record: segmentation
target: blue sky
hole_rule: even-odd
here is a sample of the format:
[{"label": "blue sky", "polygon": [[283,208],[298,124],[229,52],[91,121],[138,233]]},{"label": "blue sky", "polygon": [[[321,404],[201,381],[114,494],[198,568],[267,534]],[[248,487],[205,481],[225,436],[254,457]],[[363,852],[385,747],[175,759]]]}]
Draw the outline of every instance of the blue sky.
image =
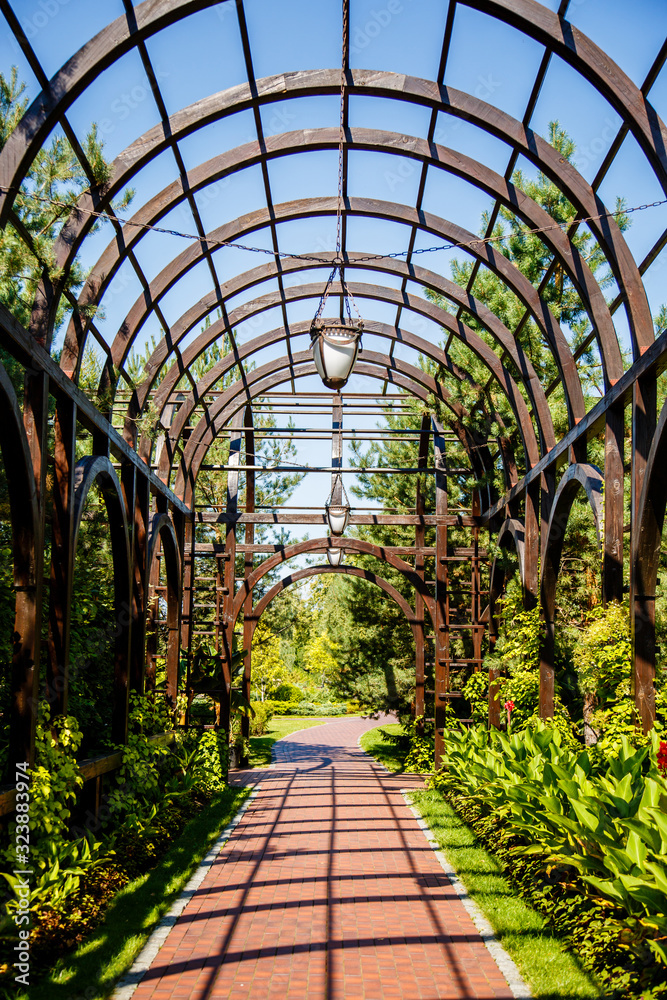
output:
[{"label": "blue sky", "polygon": [[[193,16],[148,41],[147,46],[170,114],[204,96],[247,81],[234,3],[225,2]],[[520,119],[523,115],[531,83],[543,54],[542,47],[509,27],[471,9],[458,6],[445,83],[474,94]],[[442,0],[351,0],[351,65],[432,78],[436,75],[448,4]],[[255,76],[340,64],[340,0],[245,0]],[[71,108],[68,118],[81,139],[96,120],[111,159],[160,120],[137,52],[131,52],[108,69]],[[641,84],[667,33],[667,2],[659,0],[572,0],[567,17],[606,51],[637,84]],[[618,113],[567,65],[554,57],[530,126],[544,136],[550,121],[557,118],[577,143],[577,165],[587,179],[593,179],[621,123]],[[56,72],[86,41],[124,11],[120,0],[15,0],[14,9],[48,76]],[[352,151],[349,164],[349,194],[412,204],[420,170],[413,160],[386,154]],[[269,170],[274,203],[336,192],[337,154],[333,150],[271,160]],[[260,168],[250,167],[196,197],[207,231],[265,204]],[[423,208],[477,232],[481,212],[491,206],[490,198],[464,181],[429,168]],[[631,135],[599,190],[611,207],[620,195],[630,207],[664,197]],[[351,97],[350,124],[424,137],[429,112],[400,102]],[[279,102],[261,110],[265,134],[338,125],[338,99],[333,97]],[[254,138],[252,114],[242,113],[200,130],[180,144],[187,168]],[[483,161],[502,174],[506,168],[510,148],[475,127],[442,114],[438,124],[438,141]],[[349,224],[348,247],[373,253],[405,249],[409,230],[395,223],[354,219]],[[301,253],[333,248],[334,219],[311,219],[279,226],[280,248]],[[109,342],[141,289],[128,264],[106,297],[100,329]],[[639,261],[667,225],[667,206],[634,214],[627,242]],[[134,181],[133,211],[178,176],[174,156],[166,152]],[[199,265],[162,303],[170,323],[212,286],[207,269]],[[143,239],[136,253],[149,279],[187,245],[183,240],[154,234]],[[39,91],[36,80],[0,15],[0,67],[5,73],[16,63],[32,98]],[[644,277],[653,313],[666,301],[667,251],[663,251]],[[221,282],[259,263],[242,251],[224,249],[214,256]],[[660,115],[667,118],[667,69],[663,69],[648,96]],[[294,502],[328,493],[328,477],[308,477]],[[393,323],[394,309],[365,299],[360,304],[365,318]],[[161,224],[186,232],[195,232],[189,209],[177,208]],[[110,238],[105,228],[84,247],[84,264],[92,266]],[[275,310],[256,324],[238,329],[239,341],[281,323]],[[439,340],[436,326],[404,312],[405,327]],[[450,254],[421,256],[420,265],[448,274]],[[290,322],[312,317],[313,300],[290,306]],[[317,444],[299,452],[305,462],[321,463]],[[627,341],[627,329],[621,309],[614,315],[621,341]],[[369,388],[371,382],[356,376],[347,384],[351,392]],[[269,246],[269,230],[252,233],[253,245]],[[324,272],[314,271],[292,281],[321,281]],[[143,337],[160,333],[156,320],[148,320]],[[350,280],[371,281],[372,275],[348,273]],[[417,246],[438,242],[424,233]],[[303,386],[319,390],[318,380]],[[273,282],[258,291],[273,291]]]}]

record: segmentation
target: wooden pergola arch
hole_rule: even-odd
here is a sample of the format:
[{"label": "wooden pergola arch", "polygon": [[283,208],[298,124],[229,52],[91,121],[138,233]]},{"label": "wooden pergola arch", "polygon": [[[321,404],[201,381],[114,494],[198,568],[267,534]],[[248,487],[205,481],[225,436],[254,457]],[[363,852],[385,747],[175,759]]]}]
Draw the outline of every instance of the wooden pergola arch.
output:
[{"label": "wooden pergola arch", "polygon": [[[496,376],[509,401],[523,445],[526,468],[534,465],[539,458],[533,425],[524,400],[509,373],[500,365],[491,351],[483,351],[482,343],[480,353],[484,359],[488,358],[491,373]],[[216,416],[236,397],[246,397],[252,387],[255,397],[261,390],[253,388],[254,383],[287,367],[293,367],[298,361],[311,359],[309,352],[301,352],[290,357],[279,358],[265,364],[224,390],[199,424],[205,429],[219,423]],[[186,397],[174,420],[159,468],[161,477],[167,479],[171,462],[179,439],[202,394],[237,364],[234,357],[229,355],[212,368],[206,381],[206,389],[197,389],[197,399],[194,391]],[[367,323],[366,331],[392,341],[399,341],[443,365],[449,367],[446,355],[427,341],[408,332],[390,327],[386,324]],[[435,395],[441,397],[459,420],[466,414],[462,405],[451,397],[445,386],[426,375],[414,366],[394,360],[398,371],[408,374],[416,381],[430,388]],[[181,465],[184,475],[188,467],[188,458],[199,439],[199,432],[196,427],[190,436]],[[385,363],[386,359],[375,352],[364,350],[362,354],[365,363]],[[268,345],[282,341],[282,332],[280,328],[260,338]],[[294,323],[291,328],[293,336],[308,333],[309,323]],[[246,351],[239,351],[239,356],[250,356],[255,343],[251,341]],[[512,476],[508,475],[508,481],[512,482]]]},{"label": "wooden pergola arch", "polygon": [[12,470],[7,480],[11,517],[12,539],[13,582],[16,595],[12,646],[10,743],[28,760],[34,733],[34,722],[30,708],[38,694],[39,671],[34,668],[39,656],[41,623],[41,589],[37,584],[43,573],[43,535],[40,520],[37,492],[29,444],[23,422],[22,414],[13,385],[4,366],[0,361],[0,419],[4,432],[0,438],[0,449],[5,470]]},{"label": "wooden pergola arch", "polygon": [[[147,555],[148,576],[154,591],[159,586],[160,570],[158,555],[163,555],[165,566],[165,599],[167,606],[166,686],[166,693],[170,704],[175,707],[178,690],[178,670],[180,654],[180,639],[182,592],[182,569],[179,543],[172,520],[166,512],[154,514],[151,519],[148,534]],[[154,610],[154,628],[157,616]]]},{"label": "wooden pergola arch", "polygon": [[[364,269],[403,277],[444,296],[460,309],[469,312],[494,338],[516,364],[535,412],[541,452],[548,451],[555,442],[552,419],[543,387],[521,345],[489,309],[452,281],[424,268],[392,259],[363,262]],[[235,316],[233,311],[224,319],[213,321],[203,336],[187,346],[181,353],[181,361],[162,373],[171,352],[188,333],[211,312],[215,305],[214,299],[210,294],[194,306],[171,327],[172,348],[162,339],[144,368],[146,378],[137,387],[128,404],[127,417],[133,421],[140,416],[151,392],[153,405],[162,413],[170,395],[181,376],[181,366],[192,359],[196,350],[204,349],[234,326]],[[225,296],[230,297],[277,276],[276,264],[267,264],[243,273],[221,286]],[[280,263],[283,276],[297,270],[304,272],[322,265],[313,262],[288,260]],[[238,323],[271,306],[263,295],[256,301],[256,306],[244,305],[238,314]],[[201,397],[213,385],[218,372],[217,365],[198,382],[197,392]],[[147,457],[152,440],[147,436],[138,442],[139,453]],[[241,359],[251,350],[250,345],[242,345],[235,356]],[[437,319],[446,325],[454,321],[440,313]],[[333,258],[333,252],[324,252],[323,257],[329,263]],[[345,257],[352,266],[357,255],[349,254]],[[153,387],[158,374],[162,374],[162,379],[153,392]],[[285,290],[289,296],[298,294],[298,288]],[[423,309],[425,300],[419,299],[415,306]],[[392,301],[396,302],[395,289],[391,289]],[[430,309],[426,316],[434,318]]]},{"label": "wooden pergola arch", "polygon": [[[229,625],[232,629],[242,610],[247,597],[264,577],[275,568],[285,562],[300,555],[323,552],[330,548],[341,547],[347,552],[372,556],[382,562],[386,562],[399,572],[421,597],[430,615],[435,619],[435,600],[428,586],[407,562],[382,546],[360,539],[346,537],[342,542],[330,537],[310,539],[287,546],[267,559],[243,582],[233,602],[231,621]],[[328,567],[318,567],[326,570]]]},{"label": "wooden pergola arch", "polygon": [[[112,463],[104,456],[88,456],[78,461],[74,470],[73,519],[71,549],[71,564],[74,568],[80,526],[90,489],[96,484],[103,495],[107,512],[113,564],[115,617],[114,642],[114,673],[112,731],[113,742],[124,743],[127,737],[129,685],[129,660],[131,588],[130,579],[132,562],[130,548],[128,521],[122,488]],[[69,614],[71,610],[73,572],[68,574],[65,605],[56,611],[59,628],[52,628],[51,635],[58,635],[62,642],[61,660],[51,661],[46,684],[52,693],[53,709],[65,713],[67,705],[67,668],[63,672],[65,684],[58,684],[59,677],[53,668],[54,662],[67,664],[69,656]]]},{"label": "wooden pergola arch", "polygon": [[[639,263],[597,192],[626,135],[632,135],[662,190],[667,193],[667,130],[646,96],[667,58],[664,45],[641,86],[633,82],[601,49],[566,19],[567,2],[554,12],[533,0],[454,0],[449,11],[437,76],[430,80],[350,66],[345,52],[342,250],[346,279],[357,299],[395,309],[395,323],[366,321],[367,332],[389,344],[386,353],[366,348],[356,370],[392,392],[444,403],[447,429],[425,417],[419,432],[417,470],[429,468],[436,485],[435,511],[426,513],[417,488],[411,521],[416,537],[404,565],[424,584],[424,559],[435,559],[435,592],[416,584],[415,617],[421,601],[433,616],[436,670],[435,719],[441,718],[449,667],[448,560],[457,558],[446,531],[455,524],[471,529],[472,588],[481,596],[479,533],[483,528],[517,548],[526,600],[536,592],[539,559],[544,633],[541,714],[552,712],[553,603],[563,535],[575,493],[584,488],[593,508],[604,560],[603,598],[623,597],[624,418],[632,411],[632,556],[629,574],[634,620],[636,698],[643,726],[648,730],[654,718],[652,610],[663,520],[664,412],[656,425],[656,379],[667,364],[667,335],[656,338],[641,274],[667,243],[665,233]],[[69,613],[78,523],[91,483],[100,483],[106,499],[114,557],[117,617],[126,621],[118,635],[115,734],[123,740],[129,687],[143,686],[146,608],[160,548],[166,560],[169,614],[168,689],[175,696],[179,637],[192,640],[197,476],[216,435],[231,436],[226,499],[223,634],[227,638],[241,607],[252,614],[250,580],[256,578],[254,524],[269,523],[254,507],[255,447],[252,412],[263,398],[314,374],[309,352],[294,350],[309,324],[289,322],[288,308],[319,296],[320,284],[287,285],[287,279],[331,264],[334,255],[324,250],[303,260],[281,257],[280,236],[293,221],[334,216],[338,199],[328,196],[275,204],[267,168],[281,157],[338,148],[339,131],[328,128],[266,136],[259,110],[291,99],[329,97],[339,91],[340,72],[329,68],[286,73],[241,84],[168,114],[145,42],[219,0],[126,0],[127,14],[105,27],[48,80],[18,20],[7,4],[6,19],[42,89],[0,152],[0,226],[10,225],[31,246],[15,201],[32,163],[54,127],[63,129],[90,182],[60,231],[52,267],[36,290],[27,332],[0,311],[0,340],[26,369],[24,406],[0,366],[0,409],[13,440],[1,441],[5,466],[11,466],[11,506],[17,598],[12,754],[30,760],[38,661],[49,428],[49,396],[54,399],[55,476],[47,681],[57,709],[66,703]],[[522,122],[479,97],[448,87],[445,74],[457,6],[472,8],[521,32],[545,49]],[[102,73],[132,51],[142,60],[159,111],[160,123],[117,155],[106,183],[99,185],[67,115]],[[597,177],[590,183],[529,126],[551,60],[563,59],[617,111],[623,122]],[[427,171],[434,169],[465,180],[494,200],[487,237],[504,208],[540,233],[553,262],[538,288],[485,238],[423,209]],[[432,359],[461,383],[471,377],[452,360],[451,343],[463,343],[486,368],[482,396],[496,390],[506,399],[521,439],[520,469],[505,428],[490,442],[471,426],[472,415],[442,383],[395,353],[399,347]],[[420,180],[413,205],[349,196],[348,159],[350,151],[386,153],[413,160]],[[194,195],[256,163],[262,167],[266,205],[207,233]],[[198,240],[149,281],[137,255],[146,226],[158,226],[180,204],[191,211]],[[178,143],[198,130],[244,110],[254,112],[258,138],[187,170]],[[358,96],[403,102],[430,112],[428,131],[413,137],[349,124],[349,100]],[[488,483],[473,491],[470,510],[456,520],[447,505],[446,435],[451,432],[462,443],[473,474],[482,481],[502,465],[506,491],[499,498]],[[506,143],[510,158],[504,175],[438,141],[438,115],[442,112]],[[178,180],[150,197],[126,225],[114,218],[112,200],[167,150],[177,158]],[[555,266],[563,270],[592,325],[585,343],[574,350],[542,295]],[[573,206],[573,219],[563,230],[510,180],[521,156],[549,177]],[[348,221],[372,218],[405,226],[406,259],[367,260],[364,247],[349,245]],[[555,362],[567,409],[568,429],[557,441],[548,401],[555,385],[541,385],[520,334],[532,320]],[[124,264],[132,267],[143,289],[108,345],[96,325],[94,313]],[[415,263],[415,245],[421,234],[461,246],[473,265],[466,289]],[[263,228],[270,233],[273,258],[220,282],[214,261],[219,241],[248,242]],[[75,300],[65,284],[95,221],[89,210],[109,212],[115,234]],[[515,329],[508,329],[473,293],[480,268],[493,272],[515,296],[524,314]],[[169,324],[163,304],[201,262],[209,269],[211,290]],[[573,238],[584,225],[600,245],[619,291],[610,305]],[[154,315],[165,331],[128,401],[126,361]],[[89,336],[104,351],[104,369],[96,402],[87,400],[77,386],[81,360]],[[577,360],[594,343],[600,356],[604,395],[594,406],[584,399]],[[197,382],[191,366],[222,335],[229,337],[231,352]],[[74,309],[59,365],[50,356],[55,318],[64,298]],[[283,323],[238,346],[233,328],[248,318],[260,326],[277,306]],[[612,317],[620,305],[627,311],[633,364],[626,371]],[[428,321],[444,328],[444,348],[411,331],[411,322]],[[150,433],[137,436],[137,426],[151,411],[161,420],[159,457]],[[587,451],[588,440],[605,435],[605,469],[593,470]],[[233,554],[244,527],[245,578],[237,590]],[[475,670],[481,665],[481,615],[472,603]],[[76,464],[77,427],[92,434],[91,454]],[[418,295],[421,287],[443,296],[456,312],[447,314]],[[245,16],[238,21],[245,64],[253,67]],[[174,416],[176,386],[185,375],[191,384]],[[343,401],[332,398],[332,425],[342,426]],[[222,317],[198,336],[197,329],[219,307]],[[246,509],[239,507],[239,475],[246,475]],[[433,552],[423,542],[426,527],[436,528]],[[360,269],[378,276],[376,285],[356,274]],[[266,360],[282,340],[287,353]],[[220,389],[235,368],[240,379]],[[501,584],[491,570],[491,597]],[[281,564],[275,552],[261,566]],[[603,518],[600,497],[606,484]]]},{"label": "wooden pergola arch", "polygon": [[416,639],[421,623],[415,616],[414,611],[397,589],[382,577],[368,570],[355,566],[343,564],[339,566],[321,565],[305,567],[290,574],[280,580],[270,588],[254,606],[250,615],[244,615],[244,620],[249,622],[251,630],[250,634],[251,640],[262,614],[277,596],[289,587],[302,581],[319,575],[338,574],[349,576],[365,580],[379,588],[396,603],[403,613]]},{"label": "wooden pergola arch", "polygon": [[[309,351],[293,355],[291,367],[287,356],[251,373],[245,381],[236,383],[218,397],[207,418],[201,420],[190,436],[176,475],[174,490],[187,503],[191,502],[198,473],[207,453],[217,434],[248,401],[249,389],[253,389],[252,396],[256,398],[285,381],[285,371],[290,367],[295,380],[317,373]],[[355,369],[358,374],[383,379],[422,399],[426,405],[430,395],[448,402],[445,386],[413,366],[394,358],[389,365],[385,356],[365,351],[363,364],[358,362]],[[470,450],[471,461],[481,477],[491,466],[491,459],[486,446],[475,445],[470,439],[470,433],[458,420],[456,425]],[[494,491],[491,483],[485,488],[490,500]]]}]

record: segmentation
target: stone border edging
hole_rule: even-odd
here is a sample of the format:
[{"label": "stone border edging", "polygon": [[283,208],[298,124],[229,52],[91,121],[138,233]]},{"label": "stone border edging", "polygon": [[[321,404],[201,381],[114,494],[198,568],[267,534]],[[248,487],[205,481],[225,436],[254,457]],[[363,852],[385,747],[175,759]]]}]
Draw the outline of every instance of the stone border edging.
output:
[{"label": "stone border edging", "polygon": [[260,784],[256,784],[229,823],[224,828],[215,843],[200,863],[168,911],[160,920],[127,973],[120,979],[111,995],[111,1000],[130,1000],[140,982],[150,967],[172,928],[190,900],[203,881],[207,873],[231,835],[260,788]]},{"label": "stone border edging", "polygon": [[530,1000],[533,995],[514,962],[496,937],[493,927],[479,907],[470,897],[465,887],[448,861],[428,825],[409,797],[411,789],[400,789],[401,793],[431,847],[438,861],[473,922],[490,954],[504,976],[514,997],[523,1000]]}]

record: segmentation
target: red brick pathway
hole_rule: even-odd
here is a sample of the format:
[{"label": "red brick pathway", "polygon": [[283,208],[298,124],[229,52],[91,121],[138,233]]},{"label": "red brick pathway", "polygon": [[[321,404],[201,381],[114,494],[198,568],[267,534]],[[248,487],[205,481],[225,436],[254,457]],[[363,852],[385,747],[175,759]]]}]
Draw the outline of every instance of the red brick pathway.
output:
[{"label": "red brick pathway", "polygon": [[440,998],[511,998],[512,994],[400,794],[407,778],[392,778],[356,747],[359,736],[378,722],[346,718],[303,731],[276,744],[276,760],[271,769],[253,772],[262,788],[182,914],[133,996],[137,1000],[329,1000],[436,1000]]}]

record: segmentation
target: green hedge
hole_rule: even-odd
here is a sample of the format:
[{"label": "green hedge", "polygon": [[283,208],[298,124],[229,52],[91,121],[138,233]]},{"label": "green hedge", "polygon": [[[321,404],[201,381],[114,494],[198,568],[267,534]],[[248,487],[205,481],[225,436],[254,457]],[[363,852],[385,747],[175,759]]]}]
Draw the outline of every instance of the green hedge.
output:
[{"label": "green hedge", "polygon": [[324,717],[344,715],[347,714],[348,708],[347,703],[321,703],[285,701],[272,701],[262,703],[267,705],[271,705],[275,715],[291,715],[309,717]]}]

